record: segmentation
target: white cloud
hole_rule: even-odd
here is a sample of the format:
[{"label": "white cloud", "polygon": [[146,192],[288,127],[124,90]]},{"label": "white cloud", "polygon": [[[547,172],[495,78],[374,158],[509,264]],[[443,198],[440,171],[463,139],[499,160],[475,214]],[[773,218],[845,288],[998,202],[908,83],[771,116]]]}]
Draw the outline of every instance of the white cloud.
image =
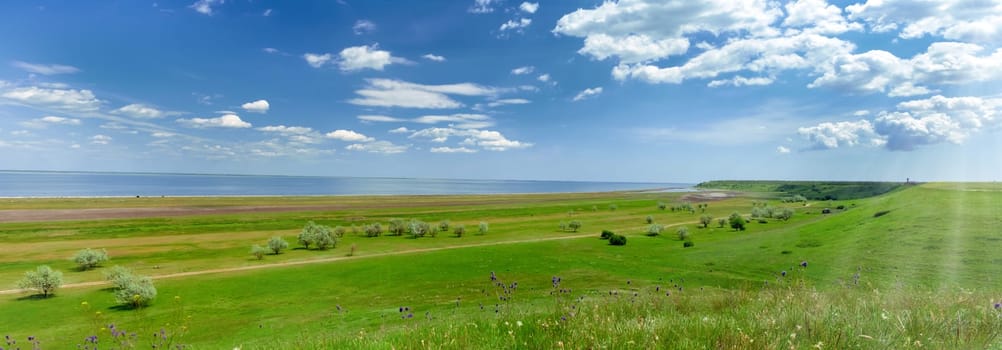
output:
[{"label": "white cloud", "polygon": [[437,62],[443,62],[447,59],[443,56],[432,54],[428,54],[422,55],[422,57],[428,60],[434,61]]},{"label": "white cloud", "polygon": [[552,77],[548,74],[543,74],[539,76],[536,79],[542,82],[549,82],[551,78]]},{"label": "white cloud", "polygon": [[69,74],[76,73],[80,71],[78,68],[68,65],[54,64],[42,64],[19,61],[15,61],[11,63],[13,66],[28,72],[31,73],[46,75]]},{"label": "white cloud", "polygon": [[279,125],[275,126],[266,126],[257,128],[257,130],[267,132],[277,133],[285,135],[299,135],[313,133],[313,129],[308,127],[292,126]]},{"label": "white cloud", "polygon": [[496,107],[506,105],[511,105],[528,104],[532,102],[530,100],[518,98],[513,99],[501,99],[489,102],[487,105],[490,107]]},{"label": "white cloud", "polygon": [[416,138],[427,139],[432,142],[443,143],[452,137],[461,137],[465,139],[459,144],[462,146],[475,146],[486,150],[497,151],[505,151],[511,149],[519,149],[533,147],[532,143],[510,140],[498,131],[471,129],[459,129],[458,128],[430,128],[417,131],[412,134],[410,138]]},{"label": "white cloud", "polygon": [[232,114],[228,114],[214,118],[202,118],[178,119],[177,122],[189,127],[196,128],[251,128],[251,124],[242,120],[238,115]]},{"label": "white cloud", "polygon": [[475,96],[492,96],[498,93],[498,89],[471,83],[466,83],[435,85],[425,85],[390,79],[366,79],[367,86],[355,92],[361,97],[347,101],[352,104],[379,107],[394,107],[436,109],[447,109],[463,107],[463,104],[453,99],[448,95]]},{"label": "white cloud", "polygon": [[946,0],[924,1],[882,0],[868,0],[863,3],[852,4],[846,7],[850,19],[864,21],[874,32],[888,32],[900,29],[897,36],[904,39],[915,39],[927,36],[940,36],[947,39],[987,43],[998,43],[1002,38],[1002,4],[996,1],[986,0]]},{"label": "white cloud", "polygon": [[1002,49],[997,50],[988,55],[978,55],[984,51],[983,47],[973,44],[944,42],[930,44],[926,52],[915,55],[912,59],[902,59],[886,51],[874,50],[859,54],[848,54],[836,56],[822,75],[809,85],[809,87],[830,87],[860,93],[886,93],[890,96],[911,96],[931,93],[930,85],[955,85],[986,81],[1002,78]]},{"label": "white cloud", "polygon": [[533,14],[537,11],[539,7],[539,3],[522,2],[519,7],[520,10],[527,13],[532,14]]},{"label": "white cloud", "polygon": [[332,55],[328,53],[322,54],[307,53],[303,55],[303,57],[309,65],[315,68],[319,68],[329,63],[333,59]]},{"label": "white cloud", "polygon": [[340,59],[338,62],[339,68],[343,71],[356,71],[366,69],[383,70],[385,66],[392,64],[409,63],[409,61],[403,58],[393,57],[389,51],[379,50],[377,44],[369,46],[363,46],[349,47],[342,50],[339,55]]},{"label": "white cloud", "polygon": [[855,22],[848,22],[842,13],[842,9],[835,5],[828,4],[826,0],[798,0],[790,2],[785,5],[787,16],[782,23],[784,26],[800,28],[801,27],[807,27],[806,31],[814,33],[835,35],[844,33],[850,31],[855,31],[862,30],[862,25]]},{"label": "white cloud", "polygon": [[94,94],[89,90],[42,88],[34,86],[22,87],[5,90],[0,93],[0,97],[18,103],[40,107],[48,107],[63,110],[79,112],[90,112],[98,110],[102,102],[96,98]]},{"label": "white cloud", "polygon": [[167,138],[175,136],[176,134],[168,132],[156,131],[158,132],[153,132],[150,134],[152,137],[159,138]]},{"label": "white cloud", "polygon": [[435,153],[477,153],[477,150],[471,149],[464,147],[434,147],[430,149],[430,152]]},{"label": "white cloud", "polygon": [[787,154],[791,152],[792,151],[788,148],[783,146],[778,146],[777,148],[777,152],[781,154]]},{"label": "white cloud", "polygon": [[269,8],[270,9],[266,9],[262,14],[262,16],[267,17],[268,17],[272,14],[273,10]]},{"label": "white cloud", "polygon": [[529,74],[533,72],[535,68],[532,66],[523,66],[511,70],[511,74],[516,75],[522,75]]},{"label": "white cloud", "polygon": [[270,108],[270,103],[266,100],[262,99],[242,104],[240,107],[249,112],[260,113],[266,113]]},{"label": "white cloud", "polygon": [[130,104],[114,110],[110,113],[124,115],[136,118],[149,119],[159,118],[176,115],[181,113],[173,112],[163,111],[151,106],[140,104]]},{"label": "white cloud", "polygon": [[493,121],[489,116],[481,114],[453,114],[451,115],[427,115],[416,118],[412,120],[413,122],[425,124],[451,123],[450,125],[456,128],[465,129],[477,129],[495,125]]},{"label": "white cloud", "polygon": [[738,87],[745,86],[756,86],[769,85],[775,80],[770,77],[758,77],[748,78],[740,76],[736,76],[730,79],[718,80],[714,80],[707,84],[708,87],[728,86],[727,85]]},{"label": "white cloud", "polygon": [[646,35],[638,34],[615,37],[601,33],[586,36],[584,45],[578,52],[583,55],[589,55],[599,60],[603,60],[615,56],[623,63],[632,63],[645,62],[685,53],[689,47],[689,41],[684,38],[668,38],[660,40],[655,40]]},{"label": "white cloud", "polygon": [[46,116],[44,117],[30,120],[20,123],[21,126],[32,128],[44,128],[50,125],[81,125],[81,121],[79,119],[69,118],[54,116]]},{"label": "white cloud", "polygon": [[573,99],[573,101],[578,101],[595,96],[600,95],[603,91],[603,87],[597,87],[595,88],[587,88],[576,95]]},{"label": "white cloud", "polygon": [[261,49],[265,52],[271,54],[276,54],[281,53],[281,51],[275,48],[268,47]]},{"label": "white cloud", "polygon": [[468,9],[469,12],[479,14],[489,13],[494,11],[493,4],[498,2],[501,0],[474,0],[474,4]]},{"label": "white cloud", "polygon": [[375,140],[370,137],[364,135],[351,130],[346,130],[341,129],[325,134],[326,137],[332,139],[350,142],[370,142]]},{"label": "white cloud", "polygon": [[210,16],[214,14],[214,10],[213,7],[223,4],[226,0],[199,0],[188,7],[199,13]]},{"label": "white cloud", "polygon": [[517,32],[520,32],[532,24],[532,20],[527,18],[522,18],[517,21],[513,20],[509,20],[501,25],[499,29],[500,31],[504,31],[513,30]]},{"label": "white cloud", "polygon": [[851,115],[859,117],[866,116],[870,114],[870,111],[866,110],[858,110],[852,113],[854,114]]},{"label": "white cloud", "polygon": [[961,144],[968,135],[968,130],[961,128],[958,123],[945,114],[914,115],[906,112],[891,112],[879,114],[874,123],[876,132],[886,136],[886,147],[891,150],[911,151],[917,146],[934,144],[946,142]]},{"label": "white cloud", "polygon": [[393,129],[388,131],[389,133],[394,134],[411,133],[415,131],[404,127],[398,127],[400,128]]},{"label": "white cloud", "polygon": [[866,120],[860,120],[858,121],[826,122],[810,127],[803,127],[798,129],[798,133],[812,144],[812,149],[833,149],[841,147],[849,147],[859,145],[879,146],[886,142],[876,132],[872,123]]},{"label": "white cloud", "polygon": [[390,154],[403,153],[411,146],[407,145],[396,145],[387,141],[378,141],[362,144],[353,144],[346,146],[346,150],[357,151],[375,153]]},{"label": "white cloud", "polygon": [[360,115],[356,118],[364,122],[401,122],[406,121],[405,119],[397,118],[389,116],[381,115]]},{"label": "white cloud", "polygon": [[110,143],[112,139],[112,137],[106,135],[98,134],[99,135],[95,135],[90,138],[92,144],[102,145],[106,145]]},{"label": "white cloud", "polygon": [[352,28],[355,35],[360,35],[366,34],[374,32],[377,28],[376,24],[368,20],[362,20],[356,21]]}]

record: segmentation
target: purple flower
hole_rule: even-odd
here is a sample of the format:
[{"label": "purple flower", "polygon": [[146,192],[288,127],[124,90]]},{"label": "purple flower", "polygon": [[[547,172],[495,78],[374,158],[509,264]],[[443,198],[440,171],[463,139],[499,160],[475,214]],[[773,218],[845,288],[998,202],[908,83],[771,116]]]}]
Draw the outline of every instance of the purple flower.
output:
[{"label": "purple flower", "polygon": [[783,271],[781,271],[781,276],[785,277],[787,273],[785,270]]},{"label": "purple flower", "polygon": [[806,261],[802,261],[800,264],[800,266],[806,268],[808,266],[808,262]]},{"label": "purple flower", "polygon": [[994,308],[997,310],[1002,310],[1002,302],[997,302],[994,304]]}]

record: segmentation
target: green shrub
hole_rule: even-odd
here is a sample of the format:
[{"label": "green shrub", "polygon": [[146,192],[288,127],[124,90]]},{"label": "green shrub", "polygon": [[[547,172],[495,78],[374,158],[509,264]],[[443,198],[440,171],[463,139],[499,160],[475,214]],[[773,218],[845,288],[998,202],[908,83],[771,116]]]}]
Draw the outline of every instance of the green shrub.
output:
[{"label": "green shrub", "polygon": [[381,224],[379,223],[375,223],[370,225],[365,225],[363,230],[365,233],[366,237],[377,237],[381,235],[383,230]]},{"label": "green shrub", "polygon": [[478,232],[480,235],[484,235],[488,232],[489,228],[488,223],[486,222],[480,222],[478,228]]},{"label": "green shrub", "polygon": [[651,224],[648,228],[646,235],[651,237],[660,235],[664,228],[662,225],[658,224]]},{"label": "green shrub", "polygon": [[580,229],[582,225],[580,221],[575,220],[568,223],[568,227],[572,232],[576,232]]},{"label": "green shrub", "polygon": [[278,236],[274,236],[269,240],[267,244],[272,253],[276,255],[281,253],[281,251],[288,248],[289,246],[288,242],[283,239],[282,237]]},{"label": "green shrub", "polygon": [[52,269],[48,266],[43,265],[37,267],[36,270],[26,272],[24,276],[17,284],[20,289],[29,290],[35,290],[41,293],[43,297],[47,297],[53,294],[55,290],[62,286],[63,282],[62,277],[62,272]]},{"label": "green shrub", "polygon": [[455,226],[453,231],[454,233],[457,237],[461,237],[465,234],[466,230],[464,225],[460,224]]},{"label": "green shrub", "polygon": [[610,237],[609,242],[611,245],[620,246],[625,245],[627,241],[626,237],[622,235],[614,235]]},{"label": "green shrub", "polygon": [[889,213],[891,211],[887,210],[882,210],[884,211],[879,211],[874,214],[873,217],[880,217],[885,215]]},{"label": "green shrub", "polygon": [[115,293],[116,300],[119,304],[136,308],[142,307],[148,305],[152,300],[156,298],[157,292],[151,277],[145,276],[132,276]]},{"label": "green shrub", "polygon": [[105,249],[97,250],[87,248],[77,252],[74,256],[73,260],[81,270],[88,270],[95,267],[104,262],[110,260]]},{"label": "green shrub", "polygon": [[740,214],[735,212],[730,215],[728,221],[731,228],[741,231],[745,230],[745,226],[746,222],[744,218]]},{"label": "green shrub", "polygon": [[647,215],[645,219],[646,223],[648,224],[652,224],[654,220],[652,216],[651,215]]},{"label": "green shrub", "polygon": [[686,240],[687,241],[684,241],[683,246],[684,248],[693,247],[695,243],[690,240]]},{"label": "green shrub", "polygon": [[268,254],[270,251],[270,249],[260,246],[255,244],[251,246],[250,254],[255,257],[259,260],[263,259],[264,255]]},{"label": "green shrub", "polygon": [[442,220],[439,224],[439,230],[443,232],[448,232],[450,228],[450,221],[448,220]]},{"label": "green shrub", "polygon": [[611,231],[607,230],[603,230],[601,233],[601,239],[607,240],[611,238],[613,236],[615,236],[615,233]]}]

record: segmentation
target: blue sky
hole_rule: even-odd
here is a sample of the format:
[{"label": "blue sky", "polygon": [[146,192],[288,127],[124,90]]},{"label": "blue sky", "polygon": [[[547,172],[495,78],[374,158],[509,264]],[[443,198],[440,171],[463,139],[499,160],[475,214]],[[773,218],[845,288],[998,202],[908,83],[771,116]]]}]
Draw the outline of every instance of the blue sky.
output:
[{"label": "blue sky", "polygon": [[931,1],[717,0],[697,2],[679,0],[561,1],[460,0],[454,1],[339,1],[189,0],[185,1],[25,1],[0,4],[0,169],[171,172],[359,176],[691,182],[716,179],[966,180],[993,181],[1002,177],[1002,83],[1002,4],[992,1],[954,0]]}]

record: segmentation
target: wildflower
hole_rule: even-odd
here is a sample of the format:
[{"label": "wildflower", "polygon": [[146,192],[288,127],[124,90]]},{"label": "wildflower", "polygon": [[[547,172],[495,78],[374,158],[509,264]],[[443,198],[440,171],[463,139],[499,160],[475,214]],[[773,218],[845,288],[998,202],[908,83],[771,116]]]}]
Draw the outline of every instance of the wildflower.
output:
[{"label": "wildflower", "polygon": [[808,262],[806,261],[802,261],[800,264],[801,267],[806,268],[808,266]]},{"label": "wildflower", "polygon": [[521,321],[516,321],[516,325],[519,327],[522,327],[523,326],[523,322]]},{"label": "wildflower", "polygon": [[787,273],[785,270],[783,271],[781,271],[781,276],[785,277]]},{"label": "wildflower", "polygon": [[996,302],[994,305],[994,309],[998,310],[1002,310],[1002,302]]}]

